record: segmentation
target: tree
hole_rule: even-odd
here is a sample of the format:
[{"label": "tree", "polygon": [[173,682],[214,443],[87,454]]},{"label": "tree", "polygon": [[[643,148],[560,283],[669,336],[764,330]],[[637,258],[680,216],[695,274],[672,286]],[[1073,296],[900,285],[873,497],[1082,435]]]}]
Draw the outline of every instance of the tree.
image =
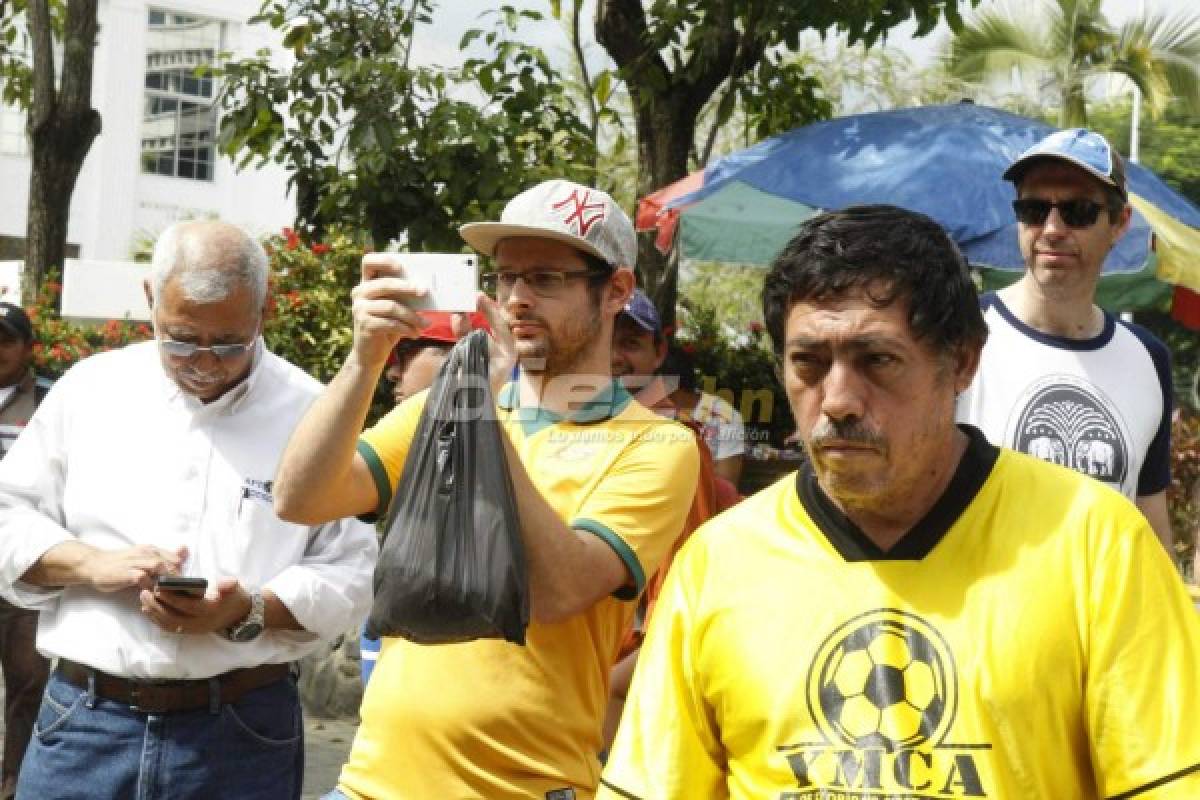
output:
[{"label": "tree", "polygon": [[[26,129],[30,144],[32,163],[28,199],[25,270],[25,293],[30,296],[42,283],[48,271],[61,266],[65,257],[70,202],[82,164],[101,128],[101,116],[91,105],[93,58],[98,27],[97,0],[65,0],[65,4],[50,0],[14,0],[0,3],[0,31],[5,47],[0,53],[0,75],[5,79],[3,101],[20,105],[27,111]],[[56,32],[61,34],[63,48],[61,80],[56,75],[54,47]],[[24,59],[24,49],[13,49],[24,28],[33,62]]]},{"label": "tree", "polygon": [[[641,196],[685,176],[692,151],[705,152],[695,146],[697,121],[706,104],[720,92],[717,122],[727,121],[739,96],[753,109],[756,95],[762,98],[759,110],[774,110],[769,125],[780,125],[784,116],[793,126],[809,120],[803,109],[812,107],[814,84],[803,84],[794,92],[777,92],[781,78],[794,82],[797,74],[780,74],[779,48],[798,49],[800,34],[806,30],[845,33],[850,41],[872,44],[901,22],[916,17],[919,36],[932,30],[943,14],[953,27],[958,25],[957,0],[787,0],[736,3],[726,0],[597,0],[595,36],[613,59],[633,101],[639,165],[638,192]],[[677,278],[647,236],[640,241],[639,266],[644,283],[667,320],[673,320]],[[779,113],[780,100],[798,113]]]},{"label": "tree", "polygon": [[521,20],[540,15],[505,6],[496,11],[493,29],[468,31],[461,46],[480,40],[490,48],[490,57],[471,59],[455,71],[410,65],[414,28],[432,14],[433,0],[412,0],[404,5],[386,0],[268,0],[255,19],[281,31],[297,62],[287,70],[274,66],[266,53],[225,66],[221,149],[245,163],[272,161],[286,165],[297,193],[298,227],[317,234],[333,222],[369,231],[376,249],[398,239],[412,250],[459,250],[463,245],[456,231],[458,223],[496,214],[508,198],[535,181],[554,175],[585,176],[594,146],[586,126],[565,99],[559,78],[543,52],[513,37]]},{"label": "tree", "polygon": [[1118,27],[1109,22],[1102,10],[1102,0],[1041,0],[1034,11],[1026,0],[982,12],[955,36],[947,60],[953,72],[966,80],[981,81],[990,77],[1008,78],[1015,66],[1023,74],[1046,76],[1048,88],[1058,93],[1060,127],[1087,126],[1087,92],[1089,80],[1106,75],[1122,75],[1138,87],[1151,113],[1157,117],[1175,95],[1194,105],[1200,102],[1200,17],[1147,10],[1146,15],[1133,17]]}]

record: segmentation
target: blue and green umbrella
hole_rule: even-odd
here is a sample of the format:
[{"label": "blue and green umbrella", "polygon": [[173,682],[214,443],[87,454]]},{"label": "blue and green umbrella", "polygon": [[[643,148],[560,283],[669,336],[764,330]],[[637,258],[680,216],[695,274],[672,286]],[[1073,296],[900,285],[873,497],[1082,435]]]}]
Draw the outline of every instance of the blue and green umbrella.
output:
[{"label": "blue and green umbrella", "polygon": [[[889,203],[925,213],[940,223],[991,287],[1013,281],[1023,269],[1012,209],[1013,187],[1000,176],[1016,157],[1055,129],[1044,123],[970,102],[855,115],[803,126],[717,160],[704,169],[645,198],[639,206],[639,228],[658,228],[660,248],[674,240],[683,258],[767,265],[802,221],[820,210],[870,203]],[[1134,212],[1132,226],[1104,262],[1101,303],[1122,310],[1170,306],[1173,283],[1200,292],[1200,209],[1138,164],[1127,164],[1127,179]]]}]

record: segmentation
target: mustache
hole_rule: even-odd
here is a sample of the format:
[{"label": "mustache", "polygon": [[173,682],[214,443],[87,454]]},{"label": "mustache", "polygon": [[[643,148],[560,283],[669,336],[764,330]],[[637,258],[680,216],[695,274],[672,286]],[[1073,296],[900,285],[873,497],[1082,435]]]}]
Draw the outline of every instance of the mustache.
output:
[{"label": "mustache", "polygon": [[198,383],[216,383],[222,378],[221,373],[215,372],[202,372],[185,368],[179,370],[177,374],[183,379]]},{"label": "mustache", "polygon": [[834,420],[827,418],[822,418],[814,428],[810,437],[810,447],[820,447],[831,442],[858,444],[883,449],[886,445],[886,441],[880,433],[856,418],[851,418],[843,420]]}]

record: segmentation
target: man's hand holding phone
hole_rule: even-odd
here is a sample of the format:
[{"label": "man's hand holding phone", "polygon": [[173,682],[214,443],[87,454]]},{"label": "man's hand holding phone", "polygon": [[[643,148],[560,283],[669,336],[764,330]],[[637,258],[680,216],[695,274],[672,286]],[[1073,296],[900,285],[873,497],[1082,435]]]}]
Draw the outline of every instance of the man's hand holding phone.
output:
[{"label": "man's hand holding phone", "polygon": [[141,591],[140,598],[143,612],[163,630],[178,634],[197,634],[223,631],[244,617],[251,605],[250,595],[235,578],[223,578],[216,582],[215,591],[207,591],[208,584],[205,579],[168,575],[159,575],[154,591]]},{"label": "man's hand holding phone", "polygon": [[419,337],[423,324],[417,310],[474,311],[479,290],[475,256],[456,254],[371,253],[362,258],[361,283],[352,290],[352,310],[354,326],[354,355],[365,365],[382,367],[390,352],[401,339]]}]

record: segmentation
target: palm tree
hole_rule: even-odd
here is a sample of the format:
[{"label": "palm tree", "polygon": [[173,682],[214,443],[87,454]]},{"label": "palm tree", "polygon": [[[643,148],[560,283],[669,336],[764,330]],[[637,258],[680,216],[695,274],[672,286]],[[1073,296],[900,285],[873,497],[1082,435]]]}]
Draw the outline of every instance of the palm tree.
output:
[{"label": "palm tree", "polygon": [[1157,117],[1172,98],[1183,98],[1193,109],[1200,104],[1200,17],[1183,13],[1172,15],[1151,10],[1116,27],[1102,14],[1102,0],[1009,0],[1008,4],[977,14],[951,42],[946,65],[954,75],[977,83],[994,76],[1005,77],[1016,67],[1023,73],[1048,75],[1060,98],[1060,124],[1063,128],[1087,125],[1086,90],[1090,78],[1121,74],[1138,87],[1151,114]]}]

